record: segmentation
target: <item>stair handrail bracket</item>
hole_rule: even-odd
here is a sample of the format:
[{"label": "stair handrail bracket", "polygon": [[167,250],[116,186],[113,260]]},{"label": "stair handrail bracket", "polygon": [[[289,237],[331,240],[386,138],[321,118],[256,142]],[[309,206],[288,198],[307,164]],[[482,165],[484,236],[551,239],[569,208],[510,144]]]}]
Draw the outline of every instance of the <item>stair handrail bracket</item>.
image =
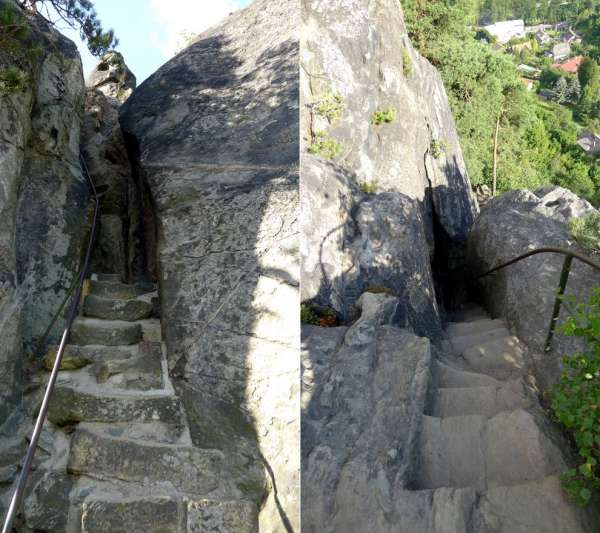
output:
[{"label": "stair handrail bracket", "polygon": [[548,331],[544,348],[545,352],[551,352],[551,345],[557,323],[573,260],[576,259],[600,272],[600,264],[587,256],[573,250],[557,247],[541,247],[529,251],[499,265],[475,277],[476,281],[525,259],[538,254],[547,253],[551,253],[563,255],[564,259],[561,271],[557,293],[554,304],[553,311]]},{"label": "stair handrail bracket", "polygon": [[[51,373],[45,391],[27,451],[4,522],[2,533],[11,533],[14,521],[21,504],[32,463],[43,426],[47,416],[48,407],[61,365],[63,355],[71,328],[78,311],[84,284],[88,270],[98,222],[100,205],[98,193],[91,177],[84,157],[80,154],[79,158],[82,170],[89,184],[94,202],[94,209],[92,225],[86,250],[83,266],[80,271],[76,289],[71,299],[71,303]],[[57,314],[63,310],[62,305]]]}]

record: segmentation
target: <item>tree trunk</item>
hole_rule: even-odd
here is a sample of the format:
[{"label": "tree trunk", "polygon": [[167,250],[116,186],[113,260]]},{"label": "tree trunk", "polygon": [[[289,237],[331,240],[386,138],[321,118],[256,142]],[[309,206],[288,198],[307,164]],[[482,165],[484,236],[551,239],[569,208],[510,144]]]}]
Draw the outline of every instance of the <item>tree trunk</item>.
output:
[{"label": "tree trunk", "polygon": [[498,152],[498,140],[500,124],[500,120],[502,115],[500,112],[497,119],[495,133],[494,138],[493,161],[493,174],[492,193],[492,197],[496,197],[497,185],[497,174]]}]

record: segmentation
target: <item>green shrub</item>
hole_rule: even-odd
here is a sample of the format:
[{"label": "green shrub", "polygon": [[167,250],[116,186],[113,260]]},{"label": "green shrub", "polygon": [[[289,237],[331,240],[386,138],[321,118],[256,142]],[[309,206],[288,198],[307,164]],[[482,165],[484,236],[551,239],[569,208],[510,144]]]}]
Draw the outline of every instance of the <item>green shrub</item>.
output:
[{"label": "green shrub", "polygon": [[444,139],[436,140],[435,139],[431,141],[430,148],[430,153],[435,159],[439,159],[444,152],[448,149],[448,143]]},{"label": "green shrub", "polygon": [[376,194],[377,190],[377,184],[374,180],[369,182],[365,182],[361,183],[361,189],[363,193],[371,195]]},{"label": "green shrub", "polygon": [[301,307],[301,323],[306,324],[315,325],[319,325],[319,317],[311,305],[302,302]]},{"label": "green shrub", "polygon": [[344,98],[338,93],[327,92],[320,96],[319,99],[314,102],[313,107],[314,111],[319,115],[325,117],[330,123],[341,118],[344,108]]},{"label": "green shrub", "polygon": [[551,390],[551,406],[557,419],[572,435],[576,444],[581,463],[576,468],[570,469],[560,477],[563,487],[569,496],[578,504],[584,506],[590,503],[594,491],[600,491],[600,470],[598,464],[600,460],[600,287],[596,287],[588,302],[574,306],[574,312],[560,329],[564,334],[584,340],[587,346],[585,353],[578,353],[562,359],[563,369],[558,382]]},{"label": "green shrub", "polygon": [[26,88],[29,79],[26,73],[14,65],[10,66],[0,70],[0,94],[5,95],[11,94],[22,91]]},{"label": "green shrub", "polygon": [[376,110],[371,117],[371,124],[377,126],[385,124],[391,123],[396,120],[396,112],[395,108],[386,108],[388,109]]},{"label": "green shrub", "polygon": [[411,58],[407,50],[405,48],[402,53],[403,71],[404,75],[408,77],[412,75],[413,71],[412,59]]},{"label": "green shrub", "polygon": [[600,213],[592,213],[592,214],[579,218],[572,218],[569,223],[570,234],[582,247],[591,252],[598,251],[600,246],[600,233],[599,229],[600,225]]},{"label": "green shrub", "polygon": [[322,131],[317,132],[313,141],[308,148],[308,152],[314,155],[318,155],[330,160],[336,157],[340,152],[342,148],[342,144],[328,136],[326,132]]}]

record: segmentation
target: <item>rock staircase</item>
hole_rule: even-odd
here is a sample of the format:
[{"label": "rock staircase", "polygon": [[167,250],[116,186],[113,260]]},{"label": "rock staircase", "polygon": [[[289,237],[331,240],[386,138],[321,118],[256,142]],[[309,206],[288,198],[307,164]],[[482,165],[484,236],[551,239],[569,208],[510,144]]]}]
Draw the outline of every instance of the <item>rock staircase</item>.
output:
[{"label": "rock staircase", "polygon": [[[192,444],[183,407],[169,379],[161,338],[160,321],[153,317],[153,300],[157,295],[153,286],[123,284],[113,275],[95,275],[83,305],[83,314],[74,322],[47,418],[65,432],[64,445],[55,447],[52,470],[39,483],[25,507],[26,524],[32,530],[75,533],[126,532],[196,533],[208,531],[247,533],[257,531],[258,504],[265,488],[261,471],[253,462],[241,466],[218,450],[197,448]],[[62,512],[56,502],[44,501],[45,495],[65,494],[65,504]],[[51,368],[57,351],[53,346],[46,357],[46,367]],[[53,507],[56,513],[49,517],[46,512]]]},{"label": "rock staircase", "polygon": [[564,448],[560,439],[543,414],[534,390],[525,380],[526,351],[517,338],[512,336],[504,320],[492,320],[481,308],[471,307],[466,309],[445,326],[446,336],[441,352],[433,363],[433,384],[421,438],[419,466],[415,476],[414,489],[431,491],[435,494],[452,490],[453,512],[445,508],[446,524],[439,532],[516,533],[572,533],[600,531],[600,524],[590,522],[591,517],[568,501],[560,486],[559,475],[566,469]]}]

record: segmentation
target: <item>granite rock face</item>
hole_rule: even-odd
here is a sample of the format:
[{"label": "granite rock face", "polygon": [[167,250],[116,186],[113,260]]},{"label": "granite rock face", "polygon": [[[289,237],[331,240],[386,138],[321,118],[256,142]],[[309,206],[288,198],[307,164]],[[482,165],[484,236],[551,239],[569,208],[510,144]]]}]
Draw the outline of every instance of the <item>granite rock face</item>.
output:
[{"label": "granite rock face", "polygon": [[[532,192],[523,190],[511,191],[489,201],[476,222],[469,240],[468,253],[469,266],[474,274],[482,273],[531,249],[548,246],[566,248],[585,253],[569,234],[569,222],[570,218],[583,216],[596,212],[592,206],[569,191],[558,187],[548,187]],[[529,258],[482,279],[479,286],[486,305],[492,315],[506,317],[515,329],[517,336],[536,351],[541,351],[544,347],[553,308],[564,257],[558,254],[541,254]],[[573,295],[580,301],[587,299],[592,288],[600,284],[600,273],[574,259],[565,294]],[[558,355],[572,353],[578,347],[572,338],[556,335],[552,347],[556,357],[540,357],[541,378],[546,381],[554,376],[558,367]],[[558,323],[564,319],[566,311],[563,307]]]},{"label": "granite rock face", "polygon": [[[302,300],[315,299],[318,303],[331,306],[344,315],[348,313],[344,306],[353,305],[361,292],[345,281],[350,261],[337,252],[351,236],[348,231],[355,223],[353,212],[362,199],[361,190],[370,194],[399,193],[413,200],[420,210],[421,226],[414,238],[424,235],[430,257],[446,265],[447,275],[460,277],[462,251],[478,208],[470,184],[445,90],[439,73],[413,49],[406,30],[401,9],[395,0],[368,1],[362,0],[324,2],[311,0],[303,3],[304,26],[301,63],[301,132],[303,156],[302,205],[313,205],[313,212],[302,220]],[[319,144],[324,140],[339,143],[339,152],[328,163],[319,157]],[[377,113],[390,112],[389,122],[376,125]],[[433,309],[429,322],[438,321],[437,312]],[[368,264],[361,264],[366,273],[370,268]],[[426,283],[433,286],[431,277]]]},{"label": "granite rock face", "polygon": [[429,381],[429,368],[431,363],[430,342],[405,330],[389,325],[401,302],[392,296],[365,293],[358,302],[363,311],[359,321],[349,328],[321,328],[303,325],[302,348],[303,388],[302,399],[302,456],[303,468],[302,485],[303,531],[392,531],[406,521],[389,519],[401,502],[399,497],[412,477]]},{"label": "granite rock face", "polygon": [[110,101],[123,103],[132,93],[136,87],[136,77],[127,66],[121,53],[111,50],[104,54],[99,63],[91,74],[86,82],[87,87],[98,90],[104,94]]},{"label": "granite rock face", "polygon": [[[31,21],[29,40],[43,51],[23,69],[29,81],[22,90],[0,93],[0,225],[0,336],[3,340],[0,349],[0,426],[19,403],[23,384],[23,347],[27,353],[32,351],[58,308],[78,270],[81,250],[88,226],[88,185],[82,174],[79,161],[80,126],[82,122],[84,90],[81,62],[74,44],[38,18]],[[13,60],[5,51],[0,51],[1,66],[10,65]],[[0,9],[17,9],[12,1],[1,0]],[[56,340],[57,330],[51,333],[50,340]]]},{"label": "granite rock face", "polygon": [[291,0],[257,0],[247,9],[237,13],[204,34],[142,84],[121,108],[120,121],[135,158],[134,166],[149,190],[156,215],[161,313],[170,369],[187,410],[194,445],[228,449],[239,447],[258,448],[272,471],[271,490],[259,520],[261,531],[282,531],[285,519],[298,529],[299,500],[298,317],[298,197],[298,33],[300,23],[297,3]]}]

